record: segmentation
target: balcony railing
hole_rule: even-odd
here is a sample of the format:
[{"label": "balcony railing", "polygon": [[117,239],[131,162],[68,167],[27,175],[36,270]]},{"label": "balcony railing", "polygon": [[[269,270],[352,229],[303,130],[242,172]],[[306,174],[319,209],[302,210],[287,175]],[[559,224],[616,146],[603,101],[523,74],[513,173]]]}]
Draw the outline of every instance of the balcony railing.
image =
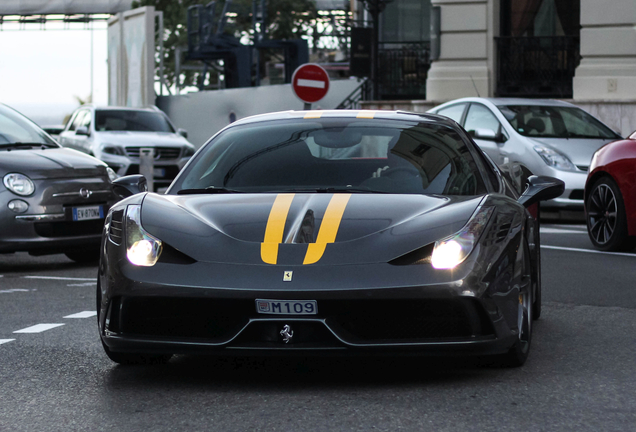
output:
[{"label": "balcony railing", "polygon": [[563,36],[561,37],[502,37],[496,38],[498,53],[497,76],[497,96],[522,97],[571,98],[573,93],[573,79],[575,70],[580,61],[579,49],[580,45],[578,37]]},{"label": "balcony railing", "polygon": [[379,44],[378,83],[378,94],[375,99],[386,100],[413,99],[425,99],[427,74],[430,67],[430,42],[384,42]]}]

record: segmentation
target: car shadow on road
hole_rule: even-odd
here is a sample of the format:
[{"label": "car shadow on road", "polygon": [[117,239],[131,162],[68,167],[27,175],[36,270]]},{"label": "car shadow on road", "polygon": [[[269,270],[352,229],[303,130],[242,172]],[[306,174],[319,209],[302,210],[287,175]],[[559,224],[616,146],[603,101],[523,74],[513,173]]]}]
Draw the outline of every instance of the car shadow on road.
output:
[{"label": "car shadow on road", "polygon": [[0,254],[0,274],[21,273],[30,273],[51,270],[57,271],[84,268],[97,268],[97,262],[81,263],[74,262],[62,254],[39,256],[32,256],[25,253],[16,253],[12,254]]}]

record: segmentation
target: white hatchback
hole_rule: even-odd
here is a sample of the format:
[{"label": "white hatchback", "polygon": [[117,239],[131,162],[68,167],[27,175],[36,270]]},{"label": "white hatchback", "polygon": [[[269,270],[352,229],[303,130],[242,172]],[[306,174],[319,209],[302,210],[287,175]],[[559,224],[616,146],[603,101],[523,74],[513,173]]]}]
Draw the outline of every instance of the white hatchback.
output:
[{"label": "white hatchback", "polygon": [[195,147],[186,140],[187,134],[183,129],[176,130],[166,115],[156,107],[144,108],[114,107],[97,107],[90,105],[84,105],[76,110],[59,136],[59,141],[63,146],[73,148],[92,155],[105,162],[119,175],[139,174],[140,149],[152,148],[154,152],[153,171],[154,184],[156,189],[168,186],[195,151]]},{"label": "white hatchback", "polygon": [[446,116],[456,121],[468,132],[483,151],[499,166],[514,164],[522,165],[529,173],[559,178],[565,182],[565,191],[562,196],[542,203],[542,208],[550,211],[567,210],[582,211],[584,206],[584,186],[593,153],[607,143],[621,138],[618,134],[589,114],[572,104],[566,102],[551,100],[512,98],[477,98],[473,97],[453,100],[433,108],[429,112]]}]

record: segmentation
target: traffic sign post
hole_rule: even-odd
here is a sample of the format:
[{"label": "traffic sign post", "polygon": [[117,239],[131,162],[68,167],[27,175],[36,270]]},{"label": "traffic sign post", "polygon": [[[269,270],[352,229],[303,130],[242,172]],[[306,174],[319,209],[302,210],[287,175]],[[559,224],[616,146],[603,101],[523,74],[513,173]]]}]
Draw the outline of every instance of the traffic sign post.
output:
[{"label": "traffic sign post", "polygon": [[300,100],[304,102],[304,109],[308,110],[311,109],[311,104],[317,102],[323,98],[328,92],[330,83],[328,75],[324,68],[316,64],[308,63],[300,66],[295,70],[292,76],[292,88],[295,94]]}]

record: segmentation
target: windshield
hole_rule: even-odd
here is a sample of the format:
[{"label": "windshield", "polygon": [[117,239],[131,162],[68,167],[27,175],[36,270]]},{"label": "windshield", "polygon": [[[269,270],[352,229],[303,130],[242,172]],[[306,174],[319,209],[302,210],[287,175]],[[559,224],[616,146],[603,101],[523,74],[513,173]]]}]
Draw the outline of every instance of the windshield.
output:
[{"label": "windshield", "polygon": [[618,135],[592,116],[581,109],[575,107],[518,105],[520,106],[499,106],[498,108],[517,132],[522,135],[530,137],[549,138],[583,138],[606,139],[620,139]]},{"label": "windshield", "polygon": [[17,112],[5,106],[0,105],[0,147],[12,144],[17,144],[21,143],[28,144],[37,145],[41,144],[46,146],[57,145],[54,141],[47,136],[45,132],[29,120]]},{"label": "windshield", "polygon": [[266,122],[233,127],[224,131],[200,151],[171,188],[170,193],[177,193],[181,190],[228,189],[233,192],[336,191],[424,194],[465,195],[483,194],[486,190],[482,177],[466,144],[454,129],[440,124],[382,120],[325,118],[321,119],[286,120]]},{"label": "windshield", "polygon": [[174,130],[163,114],[158,112],[127,110],[96,110],[95,117],[95,126],[97,131],[127,131],[150,132],[174,132]]}]

